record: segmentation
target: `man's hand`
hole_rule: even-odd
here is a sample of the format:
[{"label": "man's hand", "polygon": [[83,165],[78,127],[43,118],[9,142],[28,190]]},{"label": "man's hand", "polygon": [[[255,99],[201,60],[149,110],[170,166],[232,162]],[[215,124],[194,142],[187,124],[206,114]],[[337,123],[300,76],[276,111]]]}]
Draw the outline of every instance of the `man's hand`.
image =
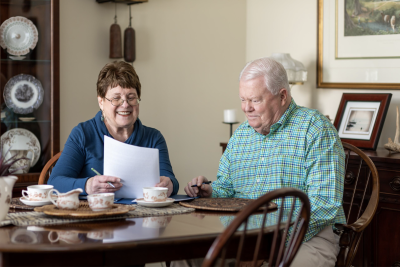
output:
[{"label": "man's hand", "polygon": [[[124,184],[120,183],[120,178],[115,177],[111,176],[98,175],[88,179],[86,183],[85,190],[87,194],[104,193],[112,193],[118,191],[123,185]],[[106,182],[110,182],[114,185],[115,189],[109,184]]]},{"label": "man's hand", "polygon": [[[203,176],[199,176],[195,178],[190,182],[188,184],[184,189],[187,195],[191,197],[197,197],[198,195],[206,198],[211,197],[212,193],[212,189],[211,185],[207,184],[201,184],[204,182],[208,182],[207,178]],[[192,187],[192,185],[197,185],[197,187]]]},{"label": "man's hand", "polygon": [[164,176],[160,176],[160,183],[158,183],[154,186],[157,187],[167,187],[168,189],[168,191],[167,196],[169,197],[172,193],[173,189],[173,185],[171,179],[168,177]]}]

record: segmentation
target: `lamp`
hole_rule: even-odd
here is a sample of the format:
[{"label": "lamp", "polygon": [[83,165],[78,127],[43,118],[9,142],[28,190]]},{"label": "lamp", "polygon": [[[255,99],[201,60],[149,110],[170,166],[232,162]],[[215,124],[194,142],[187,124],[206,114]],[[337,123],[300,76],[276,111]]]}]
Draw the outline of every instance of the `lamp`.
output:
[{"label": "lamp", "polygon": [[271,58],[282,64],[285,69],[287,72],[287,74],[290,86],[303,84],[307,79],[307,71],[303,64],[300,62],[292,58],[289,53],[272,53]]}]

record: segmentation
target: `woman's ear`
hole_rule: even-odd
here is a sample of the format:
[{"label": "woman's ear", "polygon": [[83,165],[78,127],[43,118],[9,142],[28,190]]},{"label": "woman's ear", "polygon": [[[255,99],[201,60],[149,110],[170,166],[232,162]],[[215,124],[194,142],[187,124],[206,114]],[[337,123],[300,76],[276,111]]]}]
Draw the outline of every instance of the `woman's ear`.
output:
[{"label": "woman's ear", "polygon": [[98,98],[98,103],[101,110],[103,110],[103,97],[102,99],[99,95]]}]

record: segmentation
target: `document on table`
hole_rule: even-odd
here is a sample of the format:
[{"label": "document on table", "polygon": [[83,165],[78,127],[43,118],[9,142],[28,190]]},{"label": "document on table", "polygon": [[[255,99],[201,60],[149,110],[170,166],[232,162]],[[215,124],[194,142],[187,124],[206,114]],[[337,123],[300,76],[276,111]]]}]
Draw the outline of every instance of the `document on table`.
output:
[{"label": "document on table", "polygon": [[155,184],[160,182],[159,163],[159,150],[152,148],[145,148],[123,143],[104,135],[104,175],[119,177],[123,185],[121,189],[115,192],[115,198],[143,198],[143,187],[153,187]]}]

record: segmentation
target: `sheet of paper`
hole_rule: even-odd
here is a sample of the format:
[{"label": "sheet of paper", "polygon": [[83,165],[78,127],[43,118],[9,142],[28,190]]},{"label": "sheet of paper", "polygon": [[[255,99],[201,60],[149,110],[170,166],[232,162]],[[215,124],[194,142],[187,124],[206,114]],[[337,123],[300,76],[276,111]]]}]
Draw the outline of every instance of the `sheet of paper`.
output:
[{"label": "sheet of paper", "polygon": [[115,198],[142,198],[143,196],[142,187],[151,187],[160,182],[159,163],[159,149],[145,148],[131,145],[120,142],[107,136],[104,136],[104,175],[119,177],[124,186],[121,189],[115,192]]}]

